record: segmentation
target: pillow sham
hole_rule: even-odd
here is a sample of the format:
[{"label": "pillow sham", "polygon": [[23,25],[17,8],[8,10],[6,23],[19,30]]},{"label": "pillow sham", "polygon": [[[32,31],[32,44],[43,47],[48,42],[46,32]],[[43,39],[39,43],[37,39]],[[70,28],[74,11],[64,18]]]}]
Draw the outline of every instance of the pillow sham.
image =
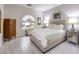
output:
[{"label": "pillow sham", "polygon": [[64,26],[65,25],[59,24],[61,25],[52,24],[54,25],[50,25],[47,27],[55,30],[63,30]]}]

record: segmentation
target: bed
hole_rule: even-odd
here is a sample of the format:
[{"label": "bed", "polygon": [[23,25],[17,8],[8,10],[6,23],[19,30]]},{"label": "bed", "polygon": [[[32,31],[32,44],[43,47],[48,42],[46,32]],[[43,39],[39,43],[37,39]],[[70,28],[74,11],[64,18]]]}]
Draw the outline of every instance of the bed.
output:
[{"label": "bed", "polygon": [[[63,30],[59,29],[60,30],[49,28],[42,28],[38,29],[34,29],[31,34],[30,37],[31,41],[44,53],[46,52],[57,45],[65,40],[66,34],[65,30],[61,29]],[[57,22],[57,24],[58,24],[58,23]]]}]

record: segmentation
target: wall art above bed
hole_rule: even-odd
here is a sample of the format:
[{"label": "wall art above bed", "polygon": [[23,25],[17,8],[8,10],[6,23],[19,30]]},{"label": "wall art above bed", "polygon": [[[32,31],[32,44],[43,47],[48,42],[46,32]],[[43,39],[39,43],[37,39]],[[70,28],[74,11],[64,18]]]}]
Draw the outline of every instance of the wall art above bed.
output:
[{"label": "wall art above bed", "polygon": [[53,18],[54,19],[60,19],[61,17],[61,12],[57,12],[59,13],[54,13]]}]

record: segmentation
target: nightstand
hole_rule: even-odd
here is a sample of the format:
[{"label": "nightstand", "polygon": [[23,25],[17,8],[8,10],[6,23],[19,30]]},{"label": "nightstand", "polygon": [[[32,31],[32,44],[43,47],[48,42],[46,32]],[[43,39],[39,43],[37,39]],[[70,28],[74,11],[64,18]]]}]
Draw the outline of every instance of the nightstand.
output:
[{"label": "nightstand", "polygon": [[79,31],[67,31],[67,41],[70,43],[77,45],[79,44]]}]

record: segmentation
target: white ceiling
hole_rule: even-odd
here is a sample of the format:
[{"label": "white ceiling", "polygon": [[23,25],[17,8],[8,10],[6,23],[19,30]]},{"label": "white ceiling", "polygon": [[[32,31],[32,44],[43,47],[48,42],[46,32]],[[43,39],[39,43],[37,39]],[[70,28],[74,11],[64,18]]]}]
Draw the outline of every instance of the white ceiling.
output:
[{"label": "white ceiling", "polygon": [[[47,10],[61,5],[62,4],[32,4],[32,7],[30,7],[34,9],[42,12]],[[27,4],[19,4],[19,6],[22,6],[28,8]]]}]

